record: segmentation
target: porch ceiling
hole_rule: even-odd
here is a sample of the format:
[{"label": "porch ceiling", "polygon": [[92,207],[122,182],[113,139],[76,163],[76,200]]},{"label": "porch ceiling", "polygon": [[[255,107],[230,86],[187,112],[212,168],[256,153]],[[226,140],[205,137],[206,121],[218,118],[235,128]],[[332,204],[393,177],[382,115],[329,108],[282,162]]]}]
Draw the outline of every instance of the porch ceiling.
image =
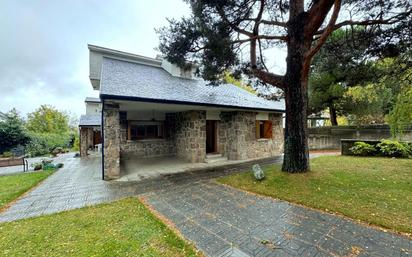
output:
[{"label": "porch ceiling", "polygon": [[[116,103],[119,103],[120,111],[151,111],[156,110],[154,111],[175,112],[179,112],[193,110],[218,111],[248,111],[244,109],[216,107],[196,105],[171,104],[146,102],[133,101],[117,100]],[[256,112],[260,112],[257,109]],[[269,112],[268,110],[264,112]],[[254,110],[249,110],[252,111]]]}]

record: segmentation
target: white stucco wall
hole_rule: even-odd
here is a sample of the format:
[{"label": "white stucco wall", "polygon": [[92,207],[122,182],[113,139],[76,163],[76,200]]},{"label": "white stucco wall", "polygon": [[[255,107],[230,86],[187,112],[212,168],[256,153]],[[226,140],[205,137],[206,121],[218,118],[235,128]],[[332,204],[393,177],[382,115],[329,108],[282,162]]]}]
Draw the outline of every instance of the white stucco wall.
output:
[{"label": "white stucco wall", "polygon": [[100,103],[86,102],[86,115],[95,115],[100,114],[102,109],[102,105]]}]

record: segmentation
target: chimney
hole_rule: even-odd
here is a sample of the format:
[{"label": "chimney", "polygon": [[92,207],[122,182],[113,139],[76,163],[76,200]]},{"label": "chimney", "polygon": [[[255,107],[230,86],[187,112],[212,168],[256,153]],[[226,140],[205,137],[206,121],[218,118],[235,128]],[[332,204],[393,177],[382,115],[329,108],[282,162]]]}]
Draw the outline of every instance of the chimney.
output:
[{"label": "chimney", "polygon": [[[165,59],[163,57],[161,67],[173,76],[187,79],[195,79],[195,74],[196,68],[193,64],[191,68],[186,70],[181,68],[176,65],[171,63]],[[156,60],[158,57],[157,55]]]}]

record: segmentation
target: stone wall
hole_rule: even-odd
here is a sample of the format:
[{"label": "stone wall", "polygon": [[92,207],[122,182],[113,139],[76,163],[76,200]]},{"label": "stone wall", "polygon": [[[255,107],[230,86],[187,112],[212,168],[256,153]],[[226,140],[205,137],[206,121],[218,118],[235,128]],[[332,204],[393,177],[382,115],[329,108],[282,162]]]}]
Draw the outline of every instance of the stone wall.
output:
[{"label": "stone wall", "polygon": [[171,156],[176,155],[176,151],[175,142],[169,139],[146,139],[148,140],[131,141],[127,141],[121,144],[121,159],[140,158],[156,157],[167,156]]},{"label": "stone wall", "polygon": [[193,163],[199,162],[203,162],[206,156],[206,111],[188,111],[186,112],[181,112],[176,114],[175,132],[176,150],[177,156],[185,159]]},{"label": "stone wall", "polygon": [[127,140],[127,122],[121,122],[121,146],[120,144],[121,157],[122,159],[139,158],[147,158],[154,157],[171,156],[176,155],[175,124],[176,114],[172,113],[164,115],[166,116],[164,124],[165,128],[164,134],[165,138],[163,139],[131,140]]},{"label": "stone wall", "polygon": [[105,104],[103,108],[103,112],[104,146],[104,179],[114,179],[120,177],[120,130],[119,113],[118,106],[114,105]]},{"label": "stone wall", "polygon": [[88,131],[89,129],[85,127],[81,127],[80,130],[80,155],[81,157],[85,157],[87,156],[88,144]]},{"label": "stone wall", "polygon": [[[193,163],[198,162],[204,162],[206,155],[206,111],[185,111],[187,112],[169,113],[165,115],[165,139],[152,139],[133,141],[127,139],[127,122],[121,120],[116,126],[119,128],[120,152],[121,159],[136,158],[142,158],[166,156],[177,156]],[[271,139],[256,139],[256,112],[221,112],[219,121],[217,121],[217,144],[218,152],[232,160],[236,160],[262,158],[280,155],[283,149],[283,131],[281,114],[269,114],[269,118],[272,122],[273,126],[272,131],[273,134]],[[107,112],[106,116],[111,113]]]},{"label": "stone wall", "polygon": [[[391,137],[389,125],[366,125],[364,126],[346,126],[326,127],[308,128],[309,138],[308,136],[309,146],[310,150],[327,149],[341,149],[341,139],[351,139],[374,140],[379,140]],[[412,129],[406,129],[402,135],[401,140],[408,141],[412,141]]]},{"label": "stone wall", "polygon": [[252,112],[222,112],[221,116],[221,120],[219,123],[219,149],[228,159],[235,160],[262,158],[280,155],[283,149],[283,136],[282,119],[280,114],[270,114],[269,118],[272,122],[273,127],[272,130],[272,138],[268,139],[256,139],[256,113]]},{"label": "stone wall", "polygon": [[91,149],[89,148],[94,148],[94,135],[93,128],[88,128],[87,133],[88,133],[87,138],[88,136],[87,144],[88,142],[88,148]]}]

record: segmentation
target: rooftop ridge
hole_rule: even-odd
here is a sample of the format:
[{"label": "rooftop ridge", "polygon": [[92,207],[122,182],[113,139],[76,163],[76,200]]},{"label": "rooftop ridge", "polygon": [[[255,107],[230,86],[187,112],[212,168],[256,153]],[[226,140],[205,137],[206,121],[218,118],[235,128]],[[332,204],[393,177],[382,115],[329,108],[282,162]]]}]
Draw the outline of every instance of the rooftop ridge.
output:
[{"label": "rooftop ridge", "polygon": [[140,55],[131,53],[117,50],[109,48],[88,44],[88,48],[89,50],[101,53],[106,57],[113,58],[111,59],[116,59],[144,64],[159,67],[161,67],[162,61],[163,60]]}]

